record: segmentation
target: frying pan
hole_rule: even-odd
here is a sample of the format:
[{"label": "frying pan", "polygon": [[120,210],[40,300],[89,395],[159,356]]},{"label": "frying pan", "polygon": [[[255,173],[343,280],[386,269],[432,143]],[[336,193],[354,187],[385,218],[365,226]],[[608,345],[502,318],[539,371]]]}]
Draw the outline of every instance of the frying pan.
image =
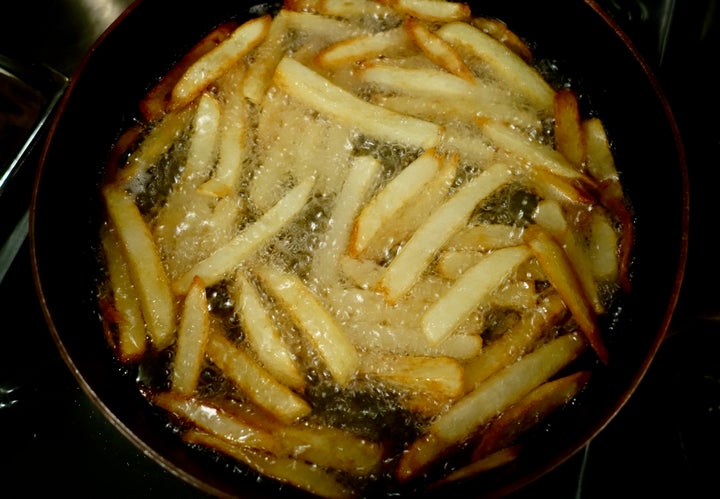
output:
[{"label": "frying pan", "polygon": [[[116,362],[103,334],[96,297],[100,268],[98,260],[98,229],[102,211],[98,192],[108,154],[120,130],[135,118],[138,103],[151,84],[205,33],[225,20],[242,21],[273,8],[272,4],[244,5],[234,0],[205,0],[192,6],[169,0],[137,1],[100,37],[74,75],[47,136],[33,194],[30,229],[31,253],[36,289],[52,335],[63,358],[83,389],[121,433],[160,464],[192,485],[214,496],[269,497],[278,494],[278,485],[186,447],[139,393],[132,370]],[[517,490],[568,459],[606,426],[630,397],[646,371],[670,324],[685,268],[689,210],[688,180],[683,149],[673,115],[654,76],[629,40],[593,0],[556,0],[547,3],[530,0],[486,0],[470,3],[475,14],[497,17],[531,43],[538,59],[559,67],[564,80],[580,90],[583,109],[602,118],[609,133],[621,178],[634,210],[636,238],[631,274],[633,291],[615,305],[606,336],[611,358],[607,366],[597,365],[590,385],[571,406],[557,414],[529,438],[522,457],[508,466],[440,490],[439,494],[461,492],[468,497],[495,496]],[[297,492],[286,488],[282,492],[293,497]]]}]

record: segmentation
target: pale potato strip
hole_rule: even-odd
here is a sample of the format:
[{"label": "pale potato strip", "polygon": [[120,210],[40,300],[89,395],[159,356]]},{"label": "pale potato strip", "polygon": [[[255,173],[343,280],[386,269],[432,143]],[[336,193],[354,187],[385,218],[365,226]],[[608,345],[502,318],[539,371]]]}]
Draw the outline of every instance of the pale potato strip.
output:
[{"label": "pale potato strip", "polygon": [[370,242],[381,230],[387,224],[397,218],[398,214],[417,196],[421,194],[425,187],[438,173],[444,160],[435,149],[429,149],[406,167],[381,189],[363,208],[355,221],[350,242],[349,253],[354,256],[360,255]]},{"label": "pale potato strip", "polygon": [[475,82],[475,76],[465,63],[462,58],[454,48],[444,40],[433,33],[426,25],[414,18],[410,17],[404,21],[404,27],[410,37],[424,54],[433,62],[450,73],[471,82]]},{"label": "pale potato strip", "polygon": [[256,49],[252,63],[248,65],[245,79],[242,85],[242,95],[255,105],[260,105],[263,101],[267,91],[271,84],[273,74],[278,63],[284,55],[287,35],[287,23],[288,11],[282,8],[273,19],[266,37]]},{"label": "pale potato strip", "polygon": [[238,389],[253,402],[273,415],[281,421],[289,423],[308,415],[312,410],[308,403],[289,388],[281,383],[264,369],[249,355],[240,348],[236,346],[219,331],[211,331],[206,348],[207,356]]},{"label": "pale potato strip", "polygon": [[583,129],[587,144],[587,168],[591,176],[595,179],[601,182],[610,181],[618,181],[619,178],[609,141],[602,121],[598,118],[589,118],[583,122]]},{"label": "pale potato strip", "polygon": [[590,240],[588,245],[589,251],[589,257],[591,261],[592,274],[598,279],[612,281],[617,279],[619,268],[619,261],[617,249],[619,243],[618,236],[610,219],[603,210],[592,211],[591,218],[591,227]]},{"label": "pale potato strip", "polygon": [[486,345],[483,350],[482,354],[472,359],[465,364],[465,383],[467,391],[471,391],[493,374],[506,366],[511,364],[533,348],[538,340],[565,315],[566,309],[562,300],[557,293],[552,293],[539,304],[539,308],[524,313],[518,322],[513,325],[498,338]]},{"label": "pale potato strip", "polygon": [[205,287],[201,279],[195,278],[192,283],[183,303],[177,337],[171,377],[171,390],[182,395],[190,396],[194,393],[204,364],[205,348],[210,331],[210,320]]},{"label": "pale potato strip", "polygon": [[492,70],[493,75],[500,79],[524,96],[540,110],[546,112],[551,115],[553,107],[554,91],[535,68],[529,65],[520,57],[506,46],[481,30],[465,22],[451,22],[443,26],[435,32],[440,37],[456,47],[463,47],[484,62]]},{"label": "pale potato strip", "polygon": [[414,234],[388,267],[378,284],[378,288],[390,303],[395,303],[410,289],[425,270],[436,253],[450,238],[466,224],[472,212],[477,204],[511,179],[513,174],[509,168],[502,164],[496,164],[462,186],[451,198],[438,208]]},{"label": "pale potato strip", "polygon": [[211,93],[203,93],[199,98],[197,109],[193,121],[193,126],[187,160],[184,166],[180,182],[184,183],[189,182],[196,186],[209,175],[214,162],[220,126],[221,115],[222,111],[218,101]]},{"label": "pale potato strip", "polygon": [[436,124],[399,114],[367,102],[339,87],[304,65],[286,56],[278,65],[274,79],[275,84],[294,99],[345,126],[355,129],[368,136],[395,143],[427,149],[437,145],[440,139],[441,129]]},{"label": "pale potato strip", "polygon": [[131,277],[139,296],[141,307],[150,337],[155,348],[161,350],[167,347],[174,341],[176,321],[175,308],[175,299],[171,290],[167,276],[151,233],[133,199],[123,188],[115,184],[111,184],[101,189],[110,221],[116,230],[126,258]]},{"label": "pale potato strip", "polygon": [[477,224],[468,227],[457,234],[448,241],[446,247],[459,251],[465,250],[484,251],[517,245],[522,242],[522,228],[503,224]]},{"label": "pale potato strip", "polygon": [[241,25],[226,39],[191,65],[172,90],[170,101],[168,106],[170,110],[178,109],[187,105],[203,92],[207,87],[226,72],[233,65],[263,41],[269,31],[272,21],[271,15],[268,15],[252,19]]},{"label": "pale potato strip", "polygon": [[122,251],[115,230],[104,227],[101,233],[101,241],[105,257],[110,287],[112,291],[113,305],[118,314],[117,325],[118,329],[117,346],[117,354],[122,362],[129,362],[139,359],[144,353],[146,349],[146,329],[137,292],[134,287],[129,272],[125,256]]},{"label": "pale potato strip", "polygon": [[346,64],[361,62],[368,59],[400,53],[410,47],[410,41],[405,30],[400,27],[374,33],[365,34],[339,41],[319,52],[313,60],[319,67],[330,68]]},{"label": "pale potato strip", "polygon": [[501,285],[524,260],[530,256],[529,250],[523,246],[517,246],[495,250],[484,257],[474,266],[466,271],[456,280],[451,289],[429,308],[422,318],[421,323],[424,332],[432,344],[438,344],[450,335],[458,326],[460,322],[464,319],[486,299],[490,293]]},{"label": "pale potato strip", "polygon": [[431,424],[426,433],[411,444],[401,458],[396,471],[396,477],[403,482],[417,476],[440,457],[462,443],[482,426],[576,359],[585,349],[587,344],[582,337],[575,334],[568,334],[554,339],[500,371],[457,402],[446,412],[437,417]]},{"label": "pale potato strip", "polygon": [[559,237],[563,235],[569,228],[568,222],[562,206],[556,199],[543,199],[539,201],[533,214],[533,220],[539,225],[548,230],[555,235]]},{"label": "pale potato strip", "polygon": [[243,275],[242,271],[238,271],[235,278],[236,296],[236,306],[246,339],[261,364],[266,369],[281,382],[296,390],[302,390],[305,386],[305,381],[293,354],[284,340],[254,285]]},{"label": "pale potato strip", "polygon": [[459,2],[451,2],[432,0],[389,0],[389,3],[398,11],[404,14],[428,21],[437,22],[446,22],[466,19],[470,17],[471,13],[470,8],[467,4]]},{"label": "pale potato strip", "polygon": [[285,273],[271,267],[260,269],[259,274],[268,291],[277,298],[288,311],[301,329],[311,342],[330,373],[339,384],[344,385],[354,378],[359,366],[359,357],[355,348],[330,312],[324,307],[313,293],[296,275]]},{"label": "pale potato strip", "polygon": [[220,438],[211,435],[194,432],[186,434],[185,439],[188,443],[197,444],[212,448],[245,464],[258,473],[306,491],[320,497],[331,499],[349,499],[356,497],[354,493],[339,481],[336,475],[324,469],[299,459],[268,454],[230,443]]},{"label": "pale potato strip", "polygon": [[378,2],[370,0],[318,0],[316,7],[317,12],[324,15],[349,19],[362,18],[383,19],[391,19],[396,17],[396,13],[389,7]]},{"label": "pale potato strip", "polygon": [[288,192],[280,201],[256,221],[244,229],[228,243],[218,249],[208,257],[195,265],[187,272],[173,283],[173,287],[178,294],[183,294],[188,288],[194,276],[200,276],[208,286],[215,284],[236,267],[246,258],[279,232],[299,213],[306,204],[314,183],[314,179],[307,179]]}]

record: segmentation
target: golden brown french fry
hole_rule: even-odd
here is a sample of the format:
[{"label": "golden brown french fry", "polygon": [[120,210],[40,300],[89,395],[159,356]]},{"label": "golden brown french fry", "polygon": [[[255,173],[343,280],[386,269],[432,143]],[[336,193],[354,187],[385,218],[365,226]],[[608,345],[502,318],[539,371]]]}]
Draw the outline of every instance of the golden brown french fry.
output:
[{"label": "golden brown french fry", "polygon": [[455,282],[448,292],[441,296],[427,311],[421,319],[422,329],[432,344],[439,344],[457,329],[461,322],[488,297],[490,293],[501,285],[530,254],[529,250],[524,246],[499,249],[489,253],[476,264],[461,275]]},{"label": "golden brown french fry", "polygon": [[552,199],[564,204],[572,204],[589,206],[595,202],[596,200],[584,187],[580,181],[582,179],[570,179],[551,172],[543,168],[531,168],[528,172],[528,176],[533,187],[542,199]]},{"label": "golden brown french fry", "polygon": [[207,356],[238,389],[253,402],[283,422],[292,422],[307,415],[311,412],[311,408],[305,400],[273,377],[254,360],[251,356],[235,345],[219,331],[213,330],[210,334],[206,349]]},{"label": "golden brown french fry", "polygon": [[518,35],[508,28],[507,24],[498,19],[483,17],[475,17],[471,20],[471,24],[486,33],[505,45],[523,59],[526,63],[532,63],[534,58],[531,50],[527,43],[521,39]]},{"label": "golden brown french fry", "polygon": [[463,391],[463,370],[461,364],[455,359],[449,357],[407,356],[371,353],[363,355],[361,365],[360,374],[379,379],[401,387],[406,390],[431,393],[444,398],[453,398],[459,396]]},{"label": "golden brown french fry", "polygon": [[473,390],[488,378],[505,366],[510,365],[531,349],[546,333],[564,317],[566,310],[565,305],[557,293],[552,293],[543,299],[538,308],[524,313],[518,322],[513,325],[499,337],[485,346],[481,355],[471,359],[465,364],[465,387],[467,391]]},{"label": "golden brown french fry", "polygon": [[351,381],[356,375],[359,365],[359,357],[355,348],[334,318],[313,294],[311,290],[295,275],[286,273],[268,266],[259,270],[259,275],[268,291],[277,298],[292,316],[311,343],[332,376],[339,384],[344,385]]},{"label": "golden brown french fry", "polygon": [[562,297],[581,330],[602,362],[608,363],[608,352],[604,342],[598,325],[596,312],[586,295],[585,291],[567,255],[560,244],[546,231],[534,224],[526,229],[524,236],[526,242],[539,262],[551,283]]},{"label": "golden brown french fry", "polygon": [[522,449],[522,445],[517,445],[502,449],[478,459],[474,460],[469,464],[455,470],[446,476],[434,482],[429,486],[429,490],[434,490],[441,486],[461,480],[469,478],[483,472],[498,468],[513,461],[519,457]]},{"label": "golden brown french fry", "polygon": [[176,318],[175,313],[175,299],[172,293],[167,276],[151,233],[133,199],[121,186],[111,184],[104,187],[102,191],[108,216],[117,234],[127,260],[129,272],[140,299],[141,308],[153,346],[159,350],[163,350],[175,341]]},{"label": "golden brown french fry", "polygon": [[496,40],[479,29],[465,22],[449,22],[436,31],[437,35],[455,47],[469,51],[475,57],[482,61],[483,67],[489,69],[495,77],[500,79],[525,98],[539,110],[550,115],[553,108],[554,90],[533,67],[529,65],[520,57],[502,43]]},{"label": "golden brown french fry", "polygon": [[568,403],[585,387],[589,380],[591,375],[590,371],[580,371],[561,378],[546,382],[535,389],[512,406],[506,410],[485,429],[480,440],[473,452],[472,459],[475,460],[483,458],[513,443],[522,434]]},{"label": "golden brown french fry", "polygon": [[603,123],[599,118],[594,117],[583,121],[582,125],[584,134],[586,138],[587,152],[587,169],[591,176],[599,182],[605,182],[609,180],[618,180],[618,174],[608,138]]},{"label": "golden brown french fry", "polygon": [[255,287],[243,274],[241,269],[235,277],[237,311],[247,340],[254,353],[264,368],[282,383],[295,390],[302,391],[305,386],[305,379],[292,352],[282,337]]},{"label": "golden brown french fry", "polygon": [[244,463],[256,472],[321,497],[332,499],[349,499],[355,496],[349,488],[341,483],[335,474],[299,459],[273,455],[230,443],[224,440],[211,435],[195,432],[184,435],[185,441],[192,444],[198,444],[215,449]]},{"label": "golden brown french fry", "polygon": [[555,93],[554,104],[554,129],[555,147],[577,170],[581,170],[585,167],[587,152],[587,143],[581,118],[577,96],[574,91],[568,88],[564,88]]},{"label": "golden brown french fry", "polygon": [[230,36],[237,27],[237,22],[227,22],[214,29],[205,36],[178,61],[151,89],[141,101],[139,106],[144,118],[149,122],[161,118],[165,113],[171,98],[172,90],[183,75],[191,65]]},{"label": "golden brown french fry", "polygon": [[177,110],[187,105],[200,95],[207,87],[221,76],[232,66],[263,41],[269,31],[272,20],[271,16],[267,15],[249,20],[234,30],[232,34],[213,49],[201,57],[190,66],[173,88],[168,106],[169,110]]},{"label": "golden brown french fry", "polygon": [[415,18],[409,16],[404,22],[404,28],[408,35],[426,56],[436,64],[450,73],[474,83],[476,81],[475,76],[465,63],[462,58],[449,43],[436,35],[424,24]]},{"label": "golden brown french fry", "polygon": [[114,230],[104,227],[101,233],[101,241],[105,257],[110,287],[112,291],[113,306],[117,317],[115,321],[118,329],[117,340],[117,355],[122,362],[132,362],[140,359],[146,350],[146,329],[137,292],[132,282],[127,263]]},{"label": "golden brown french fry", "polygon": [[351,256],[359,256],[383,227],[385,225],[394,220],[403,209],[424,190],[426,185],[437,175],[441,167],[443,159],[435,149],[429,149],[406,167],[379,191],[374,196],[363,208],[355,221],[348,250]]},{"label": "golden brown french fry", "polygon": [[275,73],[274,83],[293,98],[345,126],[351,127],[371,137],[421,148],[431,148],[439,143],[441,130],[436,124],[396,113],[381,107],[373,105],[337,86],[304,65],[286,56],[280,62]]},{"label": "golden brown french fry", "polygon": [[415,233],[387,268],[378,285],[378,289],[383,293],[389,303],[396,303],[414,284],[440,248],[467,223],[469,217],[477,204],[512,178],[512,172],[506,165],[496,164],[465,184],[447,201],[436,210],[430,217]]},{"label": "golden brown french fry", "polygon": [[575,334],[561,336],[549,342],[502,370],[455,403],[450,409],[433,420],[425,434],[412,443],[402,456],[395,471],[396,478],[401,482],[406,482],[418,476],[441,457],[459,446],[481,427],[573,361],[582,353],[586,345],[582,337]]},{"label": "golden brown french fry", "polygon": [[185,396],[190,396],[195,392],[200,375],[204,365],[205,353],[205,347],[207,343],[210,331],[210,320],[205,286],[201,279],[195,278],[192,283],[183,303],[177,337],[171,377],[171,390]]},{"label": "golden brown french fry", "polygon": [[427,21],[436,22],[444,22],[468,19],[471,13],[468,5],[464,3],[429,0],[383,0],[391,5],[394,9],[403,14]]},{"label": "golden brown french fry", "polygon": [[243,259],[250,255],[276,234],[291,220],[295,217],[305,205],[312,189],[314,183],[314,179],[308,179],[292,189],[273,207],[229,242],[218,249],[205,259],[196,264],[173,283],[173,287],[178,294],[183,294],[188,288],[192,280],[196,275],[202,278],[208,287],[215,284],[241,263]]}]

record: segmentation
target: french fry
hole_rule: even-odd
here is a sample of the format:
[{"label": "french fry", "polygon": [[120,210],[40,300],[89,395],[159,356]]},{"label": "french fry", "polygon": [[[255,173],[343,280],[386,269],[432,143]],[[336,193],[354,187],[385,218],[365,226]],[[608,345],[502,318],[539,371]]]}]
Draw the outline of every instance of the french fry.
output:
[{"label": "french fry", "polygon": [[554,131],[555,147],[577,170],[581,170],[585,167],[587,152],[587,143],[576,94],[571,89],[565,88],[556,92],[554,100]]},{"label": "french fry", "polygon": [[380,139],[426,149],[437,145],[440,139],[441,128],[433,123],[402,115],[368,103],[332,83],[317,73],[298,62],[286,57],[278,65],[274,79],[275,84],[293,98],[345,126],[352,127],[365,134]]},{"label": "french fry", "polygon": [[277,456],[232,444],[215,436],[194,432],[184,436],[187,443],[198,444],[215,449],[224,454],[234,458],[245,464],[258,473],[306,491],[320,497],[331,499],[341,499],[354,497],[352,491],[346,486],[342,484],[334,474],[316,466],[294,458]]},{"label": "french fry", "polygon": [[160,118],[165,114],[170,101],[173,88],[191,65],[230,36],[237,27],[236,22],[227,22],[212,30],[194,46],[157,82],[140,102],[139,107],[146,121],[151,122]]},{"label": "french fry", "polygon": [[283,422],[291,422],[308,415],[311,411],[311,407],[298,395],[273,377],[245,352],[240,348],[236,346],[220,332],[216,330],[210,333],[206,349],[207,356],[238,389],[253,402]]},{"label": "french fry", "polygon": [[469,18],[471,13],[468,5],[464,3],[429,0],[383,0],[389,2],[394,9],[403,14],[427,21],[434,22],[445,22],[457,20],[461,20]]},{"label": "french fry", "polygon": [[266,267],[260,271],[260,277],[270,293],[279,300],[292,316],[324,362],[325,366],[339,384],[345,385],[355,377],[359,366],[359,359],[357,351],[330,313],[322,305],[307,287],[297,276],[279,271],[270,267]]},{"label": "french fry", "polygon": [[533,67],[529,65],[520,57],[502,43],[496,40],[479,29],[465,22],[452,22],[444,25],[436,31],[437,35],[455,47],[467,50],[475,57],[481,60],[486,68],[490,69],[495,77],[499,78],[525,98],[540,111],[550,114],[553,108],[554,90]]},{"label": "french fry", "polygon": [[474,266],[462,274],[455,282],[451,289],[430,307],[421,319],[422,329],[432,344],[439,344],[450,335],[469,314],[483,302],[490,293],[501,285],[523,261],[530,256],[529,250],[523,246],[495,250],[483,258]]},{"label": "french fry", "polygon": [[269,210],[259,219],[226,244],[218,249],[208,257],[195,265],[187,272],[173,283],[173,287],[178,294],[184,294],[195,276],[201,277],[208,287],[215,284],[241,263],[243,259],[250,255],[276,234],[291,220],[296,216],[306,203],[314,182],[314,179],[308,179],[289,191],[274,207]]},{"label": "french fry", "polygon": [[439,37],[434,34],[426,25],[414,18],[408,17],[404,23],[404,29],[418,47],[430,60],[450,73],[471,82],[475,83],[475,76],[452,46]]},{"label": "french fry", "polygon": [[482,354],[468,361],[465,365],[465,391],[472,391],[488,378],[505,366],[510,365],[531,349],[548,331],[562,319],[566,311],[565,305],[557,293],[553,293],[546,297],[537,309],[524,313],[518,322],[496,339],[485,346]]},{"label": "french fry", "polygon": [[435,490],[444,485],[472,477],[480,473],[495,469],[514,461],[519,457],[522,449],[522,445],[516,445],[498,450],[493,453],[477,459],[466,465],[452,472],[446,476],[434,482],[429,486],[429,490]]},{"label": "french fry", "polygon": [[614,281],[618,278],[619,263],[617,250],[619,246],[618,237],[609,217],[601,210],[591,212],[590,241],[588,245],[589,251],[589,258],[591,262],[592,275],[597,279],[610,281]]},{"label": "french fry", "polygon": [[457,360],[449,357],[429,357],[365,354],[362,360],[360,374],[379,379],[401,387],[406,390],[431,393],[444,398],[455,398],[463,392],[463,368]]},{"label": "french fry", "polygon": [[395,303],[412,287],[438,250],[465,224],[477,204],[511,179],[513,173],[504,165],[498,164],[489,168],[463,186],[458,192],[435,211],[431,216],[416,232],[387,268],[378,285],[378,289],[383,293],[389,303]]},{"label": "french fry", "polygon": [[117,313],[117,355],[122,362],[132,362],[140,359],[146,350],[146,329],[137,292],[132,282],[125,257],[118,241],[115,231],[105,227],[101,233],[101,241],[105,257],[110,287],[112,291],[114,307]]},{"label": "french fry", "polygon": [[383,226],[395,218],[425,187],[437,174],[443,160],[434,148],[426,151],[414,161],[406,167],[368,202],[359,214],[355,221],[350,241],[349,253],[354,256],[360,255]]},{"label": "french fry", "polygon": [[175,354],[173,360],[171,379],[171,390],[185,396],[190,396],[195,392],[204,363],[205,353],[205,347],[207,343],[210,331],[210,320],[204,283],[197,277],[192,283],[183,303],[180,322],[178,329]]},{"label": "french fry", "polygon": [[121,186],[110,184],[102,188],[102,193],[109,219],[116,231],[123,251],[126,257],[131,278],[139,297],[141,308],[153,346],[160,351],[164,349],[175,341],[175,299],[172,292],[156,246],[149,229],[133,199]]},{"label": "french fry", "polygon": [[256,105],[261,105],[271,84],[273,74],[278,63],[283,57],[287,42],[287,24],[288,11],[282,8],[272,20],[265,38],[257,48],[253,62],[248,65],[245,79],[242,85],[242,95]]},{"label": "french fry", "polygon": [[430,425],[426,433],[413,442],[402,456],[395,471],[395,477],[402,482],[406,482],[416,477],[438,459],[463,443],[481,427],[573,361],[583,352],[586,344],[581,336],[573,334],[563,336],[551,341],[502,370],[455,403],[450,409],[436,418]]},{"label": "french fry", "polygon": [[378,2],[370,0],[355,0],[351,1],[345,0],[320,0],[316,6],[317,12],[323,15],[348,19],[385,19],[391,22],[396,16],[395,12],[389,7]]},{"label": "french fry", "polygon": [[272,20],[271,16],[267,15],[246,22],[234,30],[232,34],[213,49],[201,57],[190,66],[173,88],[168,106],[169,110],[177,110],[187,105],[200,95],[207,87],[221,76],[233,65],[263,41],[269,31]]},{"label": "french fry", "polygon": [[579,372],[554,380],[543,383],[515,404],[505,411],[484,430],[482,438],[473,451],[472,459],[477,460],[485,457],[515,442],[518,437],[528,430],[565,405],[581,391],[587,384],[592,374],[588,371],[579,371]]},{"label": "french fry", "polygon": [[514,226],[502,224],[485,224],[483,223],[469,226],[451,238],[446,245],[446,247],[458,251],[468,250],[473,251],[485,251],[519,245],[522,241],[522,229]]},{"label": "french fry", "polygon": [[238,271],[235,279],[237,288],[237,309],[246,338],[253,351],[264,368],[282,383],[295,390],[302,391],[305,386],[305,380],[293,354],[283,339],[253,284],[243,275],[242,271]]},{"label": "french fry", "polygon": [[599,330],[596,313],[566,253],[557,241],[545,231],[534,225],[525,230],[525,240],[542,267],[550,281],[562,297],[577,323],[602,362],[608,363],[608,352]]},{"label": "french fry", "polygon": [[392,56],[408,52],[412,42],[403,28],[395,28],[357,36],[341,40],[322,50],[314,57],[314,64],[324,68],[331,68],[343,65],[362,62],[368,59],[372,59],[383,56]]},{"label": "french fry", "polygon": [[533,219],[535,223],[549,231],[555,235],[560,236],[564,234],[569,228],[567,220],[562,206],[557,199],[543,199],[539,201],[533,214]]},{"label": "french fry", "polygon": [[543,199],[548,199],[555,200],[564,204],[571,204],[589,206],[597,200],[585,189],[577,179],[569,179],[543,168],[531,168],[528,172],[529,179],[534,188]]},{"label": "french fry", "polygon": [[471,24],[486,33],[505,45],[523,59],[526,63],[532,63],[534,58],[531,50],[527,43],[511,30],[508,27],[503,21],[494,18],[480,17],[475,17],[471,20]]}]

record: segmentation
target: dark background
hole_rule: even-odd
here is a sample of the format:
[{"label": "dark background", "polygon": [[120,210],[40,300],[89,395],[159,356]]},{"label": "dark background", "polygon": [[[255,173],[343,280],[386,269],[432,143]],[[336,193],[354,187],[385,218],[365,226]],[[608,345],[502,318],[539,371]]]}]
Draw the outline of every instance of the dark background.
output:
[{"label": "dark background", "polygon": [[[668,335],[635,395],[601,434],[579,454],[521,492],[516,497],[586,498],[667,496],[695,497],[714,496],[717,492],[716,472],[720,471],[720,333],[720,262],[716,248],[716,198],[719,184],[720,125],[719,82],[714,68],[720,61],[717,0],[605,0],[600,2],[626,31],[657,74],[677,118],[686,148],[691,186],[691,226],[688,268],[678,308]],[[3,455],[0,476],[3,491],[15,490],[22,496],[34,496],[46,491],[70,493],[74,497],[205,497],[145,457],[110,424],[85,395],[59,355],[44,322],[34,290],[26,240],[0,285],[0,434]],[[25,0],[21,2],[4,2],[0,8],[0,54],[26,63],[43,63],[70,77],[91,44],[120,13],[130,0]],[[0,198],[0,245],[6,239],[27,209],[38,147],[26,157],[22,171],[13,177]],[[648,165],[648,181],[652,183],[652,165]]]}]

